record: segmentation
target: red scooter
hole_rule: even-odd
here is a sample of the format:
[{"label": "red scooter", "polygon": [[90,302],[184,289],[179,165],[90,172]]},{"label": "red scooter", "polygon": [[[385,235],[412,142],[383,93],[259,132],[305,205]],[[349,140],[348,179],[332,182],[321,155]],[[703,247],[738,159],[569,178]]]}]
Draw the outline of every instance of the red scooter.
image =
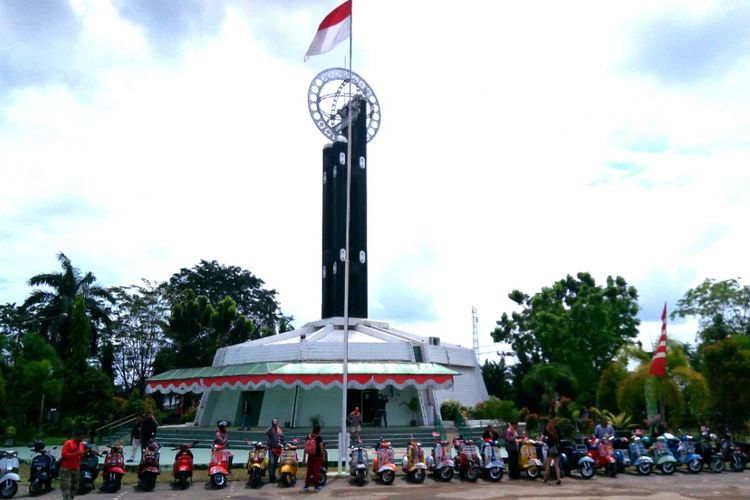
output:
[{"label": "red scooter", "polygon": [[225,449],[225,445],[218,443],[213,443],[212,450],[208,466],[209,481],[212,487],[217,488],[222,488],[226,485],[227,479],[231,469],[230,457],[230,453]]},{"label": "red scooter", "polygon": [[114,493],[120,489],[123,477],[125,473],[124,466],[124,457],[123,448],[121,443],[117,443],[108,446],[109,450],[104,458],[103,473],[102,472],[103,481],[102,490],[109,493]]},{"label": "red scooter", "polygon": [[177,451],[173,466],[173,475],[176,484],[185,489],[192,483],[193,469],[193,462],[194,458],[190,449],[197,444],[197,441],[190,444],[181,444],[172,449]]},{"label": "red scooter", "polygon": [[154,489],[157,476],[160,472],[159,467],[160,447],[153,438],[145,450],[143,449],[138,471],[138,486],[143,490],[149,491]]},{"label": "red scooter", "polygon": [[610,436],[606,436],[600,439],[594,438],[590,438],[586,440],[588,447],[587,455],[594,460],[596,468],[602,468],[612,478],[616,477],[617,471],[617,465],[612,442],[613,438]]}]

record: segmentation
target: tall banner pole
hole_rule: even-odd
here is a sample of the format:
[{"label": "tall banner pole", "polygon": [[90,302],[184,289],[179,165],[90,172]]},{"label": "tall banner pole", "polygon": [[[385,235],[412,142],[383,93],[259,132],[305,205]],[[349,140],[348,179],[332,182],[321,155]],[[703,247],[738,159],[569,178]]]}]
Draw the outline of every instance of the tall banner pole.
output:
[{"label": "tall banner pole", "polygon": [[346,460],[346,451],[348,447],[346,440],[347,407],[348,387],[348,346],[349,324],[349,288],[350,266],[350,228],[351,206],[351,180],[352,124],[353,106],[351,86],[352,74],[353,18],[353,2],[349,19],[350,25],[349,48],[349,79],[348,84],[349,102],[347,136],[347,185],[346,192],[345,245],[344,286],[344,340],[342,390],[342,405],[341,442],[339,448],[339,472],[345,474],[348,464]]}]

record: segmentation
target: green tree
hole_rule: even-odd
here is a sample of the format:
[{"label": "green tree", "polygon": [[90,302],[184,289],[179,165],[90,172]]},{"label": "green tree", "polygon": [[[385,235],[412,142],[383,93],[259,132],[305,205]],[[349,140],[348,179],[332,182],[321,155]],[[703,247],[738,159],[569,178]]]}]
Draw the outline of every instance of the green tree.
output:
[{"label": "green tree", "polygon": [[126,395],[137,388],[142,395],[145,389],[145,380],[153,374],[155,358],[158,352],[165,347],[166,342],[165,331],[168,325],[169,315],[169,306],[160,288],[145,279],[143,285],[113,288],[111,292],[116,301],[112,313],[112,325],[106,332],[107,340],[114,348],[113,353],[112,368],[115,384]]},{"label": "green tree", "polygon": [[[703,375],[691,368],[689,358],[683,345],[678,342],[667,340],[666,376],[655,378],[658,395],[665,410],[665,417],[672,426],[678,426],[686,423],[693,424],[707,416],[711,403],[709,386]],[[638,367],[621,381],[617,389],[617,401],[619,409],[632,415],[637,422],[646,418],[645,409],[645,391],[646,381],[650,376],[651,354],[634,347],[630,347],[625,350],[630,358],[640,363]]]},{"label": "green tree", "polygon": [[114,301],[108,290],[98,285],[95,277],[90,271],[84,274],[73,266],[69,258],[60,252],[57,256],[62,268],[62,272],[38,274],[29,279],[29,285],[37,287],[24,302],[23,307],[33,313],[35,325],[39,331],[55,348],[60,356],[64,356],[69,350],[69,339],[72,313],[75,300],[80,295],[84,297],[85,310],[91,322],[92,339],[90,354],[96,354],[96,343],[101,326],[108,325],[110,321],[105,305]]},{"label": "green tree", "polygon": [[83,370],[88,365],[87,361],[90,353],[91,339],[91,323],[86,313],[85,304],[85,300],[82,294],[79,294],[74,301],[70,322],[70,328],[68,344],[64,359],[67,367],[74,372]]},{"label": "green tree", "polygon": [[291,328],[293,318],[283,315],[276,298],[277,294],[276,290],[264,288],[265,282],[248,271],[236,266],[224,266],[215,261],[202,261],[191,269],[182,268],[163,285],[166,296],[171,303],[185,302],[189,292],[196,296],[205,296],[210,304],[215,307],[228,296],[232,298],[240,314],[252,321],[260,331],[268,328],[275,333]]},{"label": "green tree", "polygon": [[619,412],[619,406],[617,402],[617,388],[621,381],[625,379],[628,374],[626,364],[620,360],[616,360],[603,371],[598,384],[596,396],[596,407],[606,409],[615,414]]},{"label": "green tree", "polygon": [[[64,385],[63,375],[64,371],[63,364],[52,347],[40,335],[31,333],[25,335],[22,340],[22,349],[12,369],[8,382],[8,392],[13,395],[12,411],[15,421],[29,428],[28,422],[36,423],[39,414],[42,398],[45,397],[47,407],[57,404],[60,400]],[[35,428],[35,424],[30,427]]]},{"label": "green tree", "polygon": [[512,387],[510,383],[510,372],[506,367],[504,357],[498,362],[487,359],[481,367],[483,379],[487,388],[489,395],[494,396],[500,399],[509,399],[512,395]]},{"label": "green tree", "polygon": [[[589,273],[578,273],[576,277],[569,276],[531,296],[515,290],[508,297],[520,307],[520,311],[502,315],[492,335],[495,341],[509,343],[519,359],[512,369],[516,388],[522,388],[525,376],[537,366],[548,363],[558,367],[568,367],[575,380],[570,385],[577,390],[576,399],[583,403],[592,403],[599,378],[604,368],[609,365],[619,349],[637,335],[639,322],[636,316],[638,310],[636,290],[621,277],[608,277],[604,286],[598,285]],[[518,405],[533,407],[539,402],[519,397]]]},{"label": "green tree", "polygon": [[750,335],[750,286],[742,286],[737,279],[718,281],[707,278],[700,285],[687,291],[677,304],[677,308],[671,313],[671,317],[697,317],[699,322],[699,330],[696,336],[706,342],[712,342],[722,340],[732,335]]},{"label": "green tree", "polygon": [[714,412],[714,418],[728,426],[734,432],[745,433],[745,423],[750,417],[750,368],[750,339],[743,337],[734,338],[730,337],[712,344],[700,346],[705,368],[704,374],[711,388]]}]

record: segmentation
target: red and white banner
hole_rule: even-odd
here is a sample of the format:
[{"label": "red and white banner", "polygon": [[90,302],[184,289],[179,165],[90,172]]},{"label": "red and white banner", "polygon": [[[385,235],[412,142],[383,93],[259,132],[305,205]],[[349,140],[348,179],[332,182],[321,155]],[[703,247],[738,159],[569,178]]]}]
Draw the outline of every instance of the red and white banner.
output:
[{"label": "red and white banner", "polygon": [[337,45],[351,36],[351,28],[352,0],[348,0],[331,12],[323,19],[313,40],[304,58],[306,62],[310,56],[322,54],[331,50]]},{"label": "red and white banner", "polygon": [[652,359],[650,367],[650,375],[660,377],[664,377],[666,374],[666,349],[667,333],[666,324],[667,314],[666,303],[665,303],[661,317],[662,321],[661,335]]}]

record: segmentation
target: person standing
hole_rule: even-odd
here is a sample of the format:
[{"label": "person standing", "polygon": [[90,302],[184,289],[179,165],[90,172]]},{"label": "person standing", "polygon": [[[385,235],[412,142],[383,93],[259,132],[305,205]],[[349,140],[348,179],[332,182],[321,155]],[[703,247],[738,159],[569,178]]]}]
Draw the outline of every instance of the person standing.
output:
[{"label": "person standing", "polygon": [[314,453],[309,454],[305,452],[307,465],[306,470],[305,484],[302,489],[304,491],[309,491],[309,486],[312,483],[316,492],[320,491],[319,481],[321,465],[325,450],[324,444],[321,435],[320,437],[321,428],[319,424],[316,424],[313,428],[311,433],[308,437],[308,439],[314,439],[316,444]]},{"label": "person standing", "polygon": [[550,470],[550,466],[553,462],[556,475],[556,484],[561,485],[560,456],[560,442],[559,431],[556,426],[554,419],[550,418],[543,432],[544,437],[548,447],[548,452],[545,459],[544,470],[544,483],[548,481]]},{"label": "person standing", "polygon": [[78,428],[74,432],[74,437],[65,442],[61,450],[61,457],[59,477],[61,491],[63,500],[70,500],[74,498],[79,486],[79,476],[81,459],[85,452],[85,447],[83,441],[85,433],[83,429]]},{"label": "person standing", "polygon": [[377,398],[377,408],[380,419],[380,426],[387,428],[388,427],[387,422],[387,418],[386,407],[389,400],[385,394],[380,393]]},{"label": "person standing", "polygon": [[250,422],[251,404],[249,400],[243,397],[242,404],[242,419],[241,426],[239,430],[250,430]]},{"label": "person standing", "polygon": [[511,422],[507,428],[504,437],[506,449],[508,453],[508,458],[509,478],[516,479],[520,478],[520,473],[518,465],[518,439],[517,422]]},{"label": "person standing", "polygon": [[[225,448],[228,446],[228,428],[229,422],[222,420],[217,423],[217,430],[215,436],[214,443],[220,445]],[[231,471],[233,462],[233,454],[227,450],[225,450],[227,454],[228,460],[228,464],[229,472],[231,475]]]},{"label": "person standing", "polygon": [[153,412],[149,410],[146,414],[145,418],[141,423],[141,432],[140,445],[142,450],[147,448],[151,440],[156,438],[156,432],[158,424],[154,417]]},{"label": "person standing", "polygon": [[284,435],[277,418],[272,418],[271,425],[267,430],[267,446],[270,454],[269,459],[269,481],[272,483],[276,482],[276,475],[275,475],[284,440]]},{"label": "person standing", "polygon": [[137,416],[133,426],[131,430],[131,443],[132,447],[130,457],[127,462],[134,462],[136,451],[140,449],[141,427],[142,421],[143,419],[141,415]]},{"label": "person standing", "polygon": [[491,423],[487,425],[487,426],[482,435],[483,440],[495,441],[499,440],[500,437],[498,432],[495,429],[494,425]]},{"label": "person standing", "polygon": [[353,411],[349,415],[347,419],[350,424],[350,432],[355,442],[359,442],[360,439],[362,418],[359,407],[355,407]]}]

